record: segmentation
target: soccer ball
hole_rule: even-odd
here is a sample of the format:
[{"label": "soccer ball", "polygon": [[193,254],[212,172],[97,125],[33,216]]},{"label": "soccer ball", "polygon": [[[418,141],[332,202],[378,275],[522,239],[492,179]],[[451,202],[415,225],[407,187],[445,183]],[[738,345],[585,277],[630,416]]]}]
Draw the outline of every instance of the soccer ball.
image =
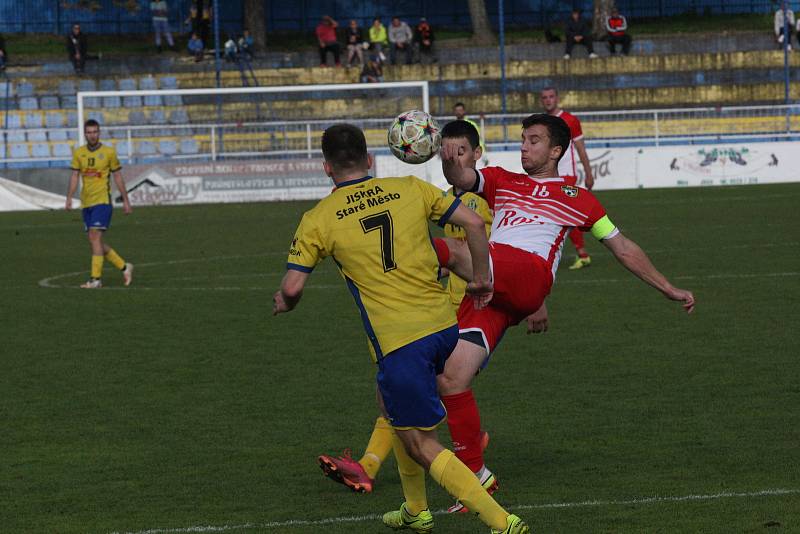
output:
[{"label": "soccer ball", "polygon": [[423,163],[431,159],[439,150],[441,146],[441,136],[440,129],[437,123],[427,112],[415,110],[402,113],[394,119],[388,131],[388,144],[392,152],[397,158],[406,163],[417,164]]}]

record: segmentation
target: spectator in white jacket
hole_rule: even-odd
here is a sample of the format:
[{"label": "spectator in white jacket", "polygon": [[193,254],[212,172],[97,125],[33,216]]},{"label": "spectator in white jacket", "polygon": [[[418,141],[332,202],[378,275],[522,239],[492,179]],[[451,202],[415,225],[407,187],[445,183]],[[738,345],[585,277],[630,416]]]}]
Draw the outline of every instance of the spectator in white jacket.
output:
[{"label": "spectator in white jacket", "polygon": [[401,18],[394,16],[388,30],[388,39],[390,43],[390,61],[392,65],[396,65],[397,56],[398,52],[403,52],[406,57],[405,64],[411,64],[413,55],[413,35],[412,31],[406,22],[399,20]]},{"label": "spectator in white jacket", "polygon": [[[795,17],[793,12],[786,4],[786,2],[782,2],[781,7],[777,9],[774,15],[774,29],[775,39],[781,49],[784,47],[785,40],[788,49],[791,50],[791,38],[792,34],[795,29]],[[784,10],[785,8],[786,18],[788,21],[788,40],[784,34],[785,29]]]}]

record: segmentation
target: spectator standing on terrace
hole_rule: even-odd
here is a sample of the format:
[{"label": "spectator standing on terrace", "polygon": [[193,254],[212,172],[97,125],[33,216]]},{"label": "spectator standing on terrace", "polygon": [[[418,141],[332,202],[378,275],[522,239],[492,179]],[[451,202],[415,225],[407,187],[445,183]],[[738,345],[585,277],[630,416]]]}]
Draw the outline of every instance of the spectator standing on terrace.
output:
[{"label": "spectator standing on terrace", "polygon": [[194,32],[188,44],[188,49],[190,54],[194,57],[196,62],[200,62],[203,58],[204,51],[203,42],[199,37],[198,33]]},{"label": "spectator standing on terrace", "polygon": [[397,55],[398,51],[402,51],[405,55],[407,65],[412,63],[412,43],[413,35],[411,30],[406,22],[402,21],[396,15],[392,20],[391,24],[388,30],[388,38],[391,45],[390,52],[390,61],[394,66],[397,62]]},{"label": "spectator standing on terrace", "polygon": [[420,59],[420,63],[426,64],[431,62],[435,63],[437,60],[433,47],[435,37],[432,29],[425,17],[422,17],[415,29],[415,40],[419,49]]},{"label": "spectator standing on terrace", "polygon": [[361,83],[378,83],[384,81],[380,59],[377,55],[372,55],[362,69],[360,79]]},{"label": "spectator standing on terrace", "polygon": [[254,39],[251,34],[249,30],[245,29],[243,32],[242,36],[240,36],[237,42],[239,53],[246,59],[252,59],[253,55],[254,43]]},{"label": "spectator standing on terrace", "polygon": [[331,52],[334,57],[335,66],[341,66],[340,59],[340,46],[336,34],[336,30],[338,27],[338,23],[328,15],[323,15],[320,22],[317,26],[315,32],[319,47],[320,59],[320,67],[327,67],[327,53]]},{"label": "spectator standing on terrace", "polygon": [[369,40],[371,49],[379,56],[380,61],[386,61],[382,51],[388,44],[388,36],[386,28],[377,16],[374,20],[372,25],[369,30]]},{"label": "spectator standing on terrace", "polygon": [[616,45],[622,45],[622,54],[629,55],[631,44],[631,36],[627,34],[627,21],[625,17],[619,13],[618,9],[614,8],[606,19],[606,29],[608,33],[608,45],[610,54],[616,54]]},{"label": "spectator standing on terrace", "polygon": [[364,58],[363,54],[364,50],[363,44],[364,42],[362,29],[358,25],[356,19],[350,20],[348,28],[346,29],[347,55],[347,59],[346,63],[348,67],[353,65],[353,59],[358,59],[358,65],[364,64]]},{"label": "spectator standing on terrace", "polygon": [[66,45],[70,60],[76,74],[83,74],[88,48],[88,41],[84,33],[82,33],[80,25],[76,23],[72,27],[71,31],[68,35],[66,41]]},{"label": "spectator standing on terrace", "polygon": [[199,23],[199,36],[203,43],[204,48],[210,48],[211,40],[211,31],[213,11],[211,5],[207,5],[202,8]]},{"label": "spectator standing on terrace", "polygon": [[152,20],[155,37],[155,42],[158,52],[162,53],[162,34],[164,35],[170,49],[174,51],[174,40],[169,28],[168,19],[168,3],[164,0],[150,2],[150,8],[152,15]]},{"label": "spectator standing on terrace", "polygon": [[[784,47],[784,41],[785,39],[784,32],[788,25],[788,38],[786,45],[789,51],[792,49],[791,42],[791,37],[795,27],[795,17],[793,11],[787,6],[786,2],[782,2],[780,7],[776,11],[774,15],[774,29],[775,39],[781,49]],[[788,24],[785,24],[784,15],[784,8],[788,20]]]},{"label": "spectator standing on terrace", "polygon": [[590,58],[596,58],[597,56],[594,52],[590,25],[588,21],[581,16],[581,11],[575,8],[571,13],[570,17],[567,21],[565,30],[566,36],[566,46],[564,59],[570,59],[573,47],[577,44],[585,46]]}]

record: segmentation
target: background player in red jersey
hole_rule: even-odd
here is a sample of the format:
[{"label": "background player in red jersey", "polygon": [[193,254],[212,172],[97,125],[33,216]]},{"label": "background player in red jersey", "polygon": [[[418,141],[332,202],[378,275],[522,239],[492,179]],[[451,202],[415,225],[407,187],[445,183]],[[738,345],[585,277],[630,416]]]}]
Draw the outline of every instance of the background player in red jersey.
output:
[{"label": "background player in red jersey", "polygon": [[[570,130],[571,142],[558,164],[558,175],[565,178],[572,185],[578,185],[578,175],[576,157],[576,152],[582,164],[585,178],[584,183],[586,189],[592,190],[594,183],[594,179],[589,158],[585,146],[581,124],[578,118],[560,108],[558,89],[552,87],[547,87],[541,91],[540,100],[542,107],[548,114],[562,118],[567,124]],[[569,237],[575,247],[577,256],[574,262],[568,268],[572,270],[583,268],[591,264],[591,259],[585,248],[583,233],[576,228],[570,232]]]},{"label": "background player in red jersey", "polygon": [[[695,304],[693,293],[675,287],[656,269],[639,246],[621,233],[610,220],[603,207],[590,191],[570,185],[557,174],[558,162],[570,145],[570,130],[562,119],[546,114],[534,114],[523,121],[521,162],[526,174],[513,173],[497,166],[479,170],[463,166],[458,156],[458,145],[444,139],[441,153],[445,178],[457,189],[474,192],[483,197],[494,211],[490,248],[494,296],[485,308],[477,310],[469,297],[463,300],[458,312],[460,338],[450,359],[459,362],[459,368],[450,368],[449,385],[443,384],[440,376],[439,391],[451,395],[459,394],[457,383],[468,384],[495,349],[506,330],[537,310],[551,290],[566,233],[573,227],[589,231],[604,244],[627,269],[671,300],[680,301],[690,314]],[[483,480],[488,472],[483,460],[478,409],[470,389],[465,389],[458,421],[448,420],[452,438],[463,446],[457,457]],[[446,240],[452,257],[448,263],[459,276],[470,279],[468,251],[458,241]]]}]

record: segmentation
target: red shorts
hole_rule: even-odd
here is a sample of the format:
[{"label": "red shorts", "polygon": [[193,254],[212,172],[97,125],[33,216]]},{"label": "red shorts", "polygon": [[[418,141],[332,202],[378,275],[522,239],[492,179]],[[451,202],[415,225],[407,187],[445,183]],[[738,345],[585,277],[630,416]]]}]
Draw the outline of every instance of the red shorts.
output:
[{"label": "red shorts", "polygon": [[494,288],[494,295],[488,306],[480,310],[476,310],[471,296],[466,295],[462,301],[457,313],[460,333],[477,332],[481,334],[484,345],[490,353],[495,349],[507,328],[514,326],[541,307],[552,286],[552,273],[545,259],[535,254],[504,244],[490,243],[490,255]]}]

